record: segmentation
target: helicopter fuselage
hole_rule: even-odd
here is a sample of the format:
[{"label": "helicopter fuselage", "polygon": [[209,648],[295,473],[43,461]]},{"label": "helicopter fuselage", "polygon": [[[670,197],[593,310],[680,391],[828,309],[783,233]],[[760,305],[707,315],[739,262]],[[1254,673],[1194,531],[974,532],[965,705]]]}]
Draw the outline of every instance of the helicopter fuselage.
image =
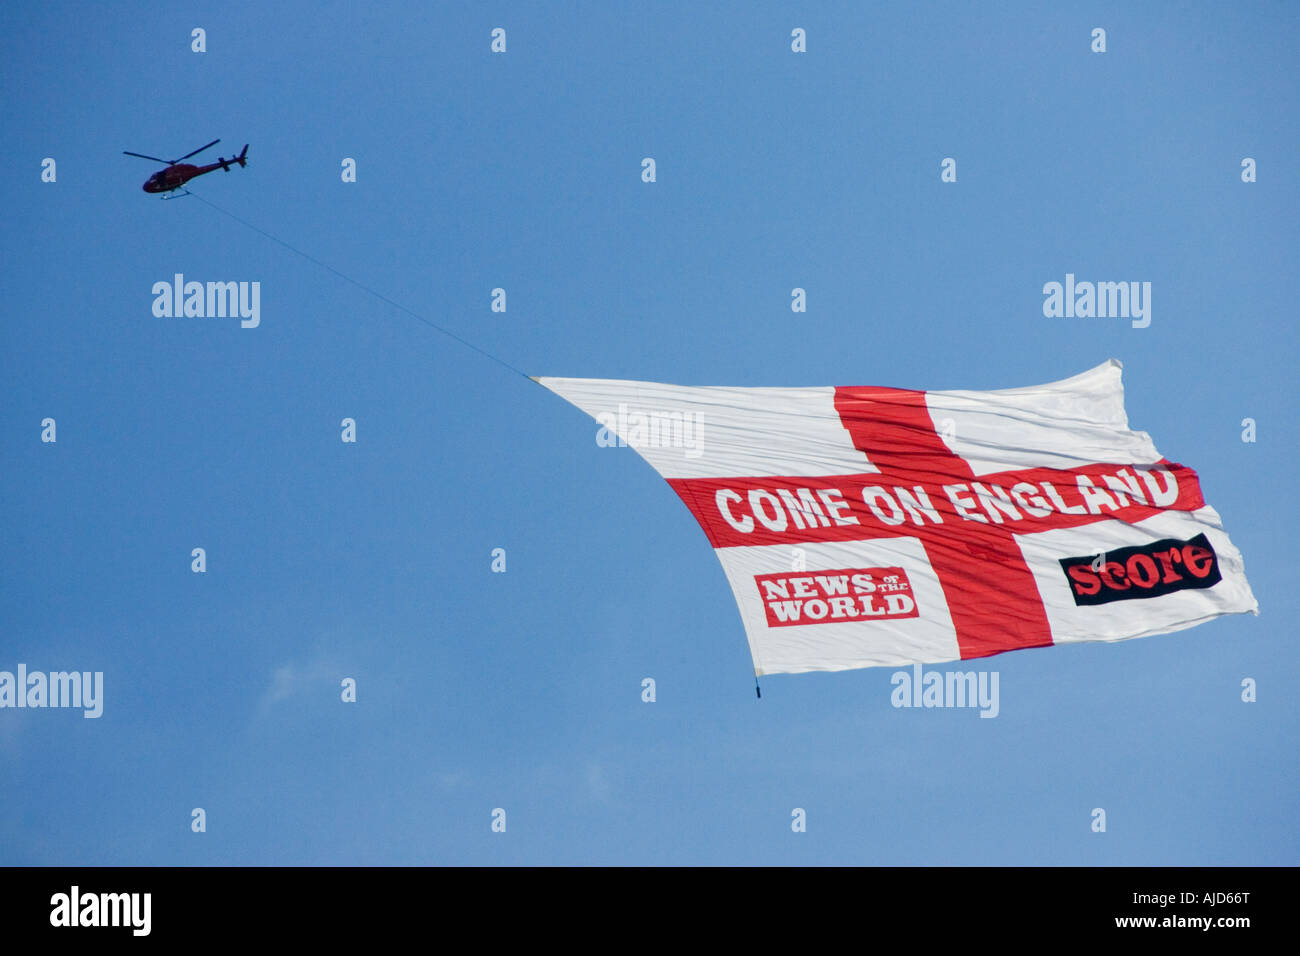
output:
[{"label": "helicopter fuselage", "polygon": [[158,193],[171,191],[179,188],[195,177],[220,168],[225,164],[219,162],[200,167],[190,164],[174,164],[152,175],[143,185],[143,191],[150,193]]}]

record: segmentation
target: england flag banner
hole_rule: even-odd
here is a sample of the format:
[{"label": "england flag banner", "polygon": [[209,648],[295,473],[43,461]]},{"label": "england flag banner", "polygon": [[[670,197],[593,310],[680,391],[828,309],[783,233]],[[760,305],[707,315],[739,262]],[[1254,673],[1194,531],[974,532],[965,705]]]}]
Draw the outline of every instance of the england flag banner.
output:
[{"label": "england flag banner", "polygon": [[1202,494],[1195,471],[1162,458],[1147,434],[1128,426],[1119,361],[1112,360],[1079,375],[1046,385],[991,391],[919,391],[885,387],[756,388],[679,386],[635,381],[561,378],[535,379],[599,421],[598,443],[632,446],[664,477],[699,522],[722,564],[740,611],[757,675],[955,661],[1026,648],[1090,641],[1117,641],[1180,630],[1225,614],[1258,612],[1240,554]]}]

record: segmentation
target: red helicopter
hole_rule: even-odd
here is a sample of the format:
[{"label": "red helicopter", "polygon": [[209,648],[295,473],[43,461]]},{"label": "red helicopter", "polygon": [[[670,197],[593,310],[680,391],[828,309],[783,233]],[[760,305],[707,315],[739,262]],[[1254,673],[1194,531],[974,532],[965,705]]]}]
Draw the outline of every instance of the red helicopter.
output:
[{"label": "red helicopter", "polygon": [[[143,190],[148,193],[170,193],[181,188],[190,180],[219,168],[228,171],[233,163],[242,167],[246,166],[247,143],[240,153],[229,160],[219,157],[218,162],[203,166],[197,166],[181,162],[219,143],[218,139],[175,160],[166,160],[124,150],[125,155],[138,157],[166,164],[167,168],[153,174],[143,185]],[[189,195],[187,190],[179,195]],[[164,195],[164,199],[176,197]]]}]

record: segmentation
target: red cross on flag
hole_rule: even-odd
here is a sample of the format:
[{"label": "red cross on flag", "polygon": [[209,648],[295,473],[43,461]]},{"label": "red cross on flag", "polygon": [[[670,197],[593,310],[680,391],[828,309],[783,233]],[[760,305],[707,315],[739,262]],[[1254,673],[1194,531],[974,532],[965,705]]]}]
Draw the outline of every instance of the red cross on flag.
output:
[{"label": "red cross on flag", "polygon": [[764,388],[688,387],[633,381],[554,378],[536,379],[599,421],[598,444],[632,446],[667,480],[699,522],[723,566],[737,601],[758,675],[954,661],[1025,648],[1086,641],[1116,641],[1179,630],[1221,615],[1258,610],[1239,554],[1203,497],[1195,471],[1162,458],[1147,435],[1128,426],[1119,361],[1112,360],[1077,376],[1041,386],[991,391],[918,391],[881,387]]}]

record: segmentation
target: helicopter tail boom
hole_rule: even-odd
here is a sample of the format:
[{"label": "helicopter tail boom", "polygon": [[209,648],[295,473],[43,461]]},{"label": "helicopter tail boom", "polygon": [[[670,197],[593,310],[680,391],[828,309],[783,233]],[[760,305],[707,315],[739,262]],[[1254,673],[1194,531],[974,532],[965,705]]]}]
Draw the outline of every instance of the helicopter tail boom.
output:
[{"label": "helicopter tail boom", "polygon": [[229,171],[232,163],[236,163],[242,167],[246,167],[246,156],[248,145],[246,144],[241,153],[227,160],[223,157],[218,157],[218,163],[224,171]]}]

